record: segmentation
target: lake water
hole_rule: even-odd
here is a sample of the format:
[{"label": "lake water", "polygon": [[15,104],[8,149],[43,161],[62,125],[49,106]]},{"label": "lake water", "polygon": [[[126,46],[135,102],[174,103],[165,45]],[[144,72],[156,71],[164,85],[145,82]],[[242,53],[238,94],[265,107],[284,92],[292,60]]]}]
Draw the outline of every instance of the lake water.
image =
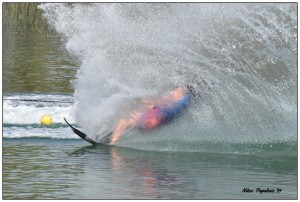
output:
[{"label": "lake water", "polygon": [[[142,151],[115,147],[98,147],[90,146],[80,140],[58,140],[46,138],[23,138],[15,139],[11,138],[3,140],[3,199],[295,199],[297,191],[297,174],[295,157],[266,157],[211,153],[167,152]],[[262,193],[256,192],[257,188],[268,189],[274,189],[276,193]],[[242,193],[243,188],[253,189],[254,193]],[[281,189],[281,192],[277,193],[277,188]]]},{"label": "lake water", "polygon": [[[25,30],[20,33],[9,29],[3,35],[3,199],[297,199],[297,27],[296,4],[80,4],[69,5],[59,4],[48,4],[41,7],[45,17],[58,33],[48,35]],[[143,132],[134,129],[118,141],[115,146],[93,146],[78,138],[63,121],[64,117],[94,138],[103,135],[104,131],[112,127],[120,116],[125,114],[142,98],[163,93],[173,86],[181,85],[183,81],[190,84],[195,88],[197,95],[191,106],[173,122],[154,131]],[[52,126],[42,126],[39,119],[46,114],[53,116]]]}]

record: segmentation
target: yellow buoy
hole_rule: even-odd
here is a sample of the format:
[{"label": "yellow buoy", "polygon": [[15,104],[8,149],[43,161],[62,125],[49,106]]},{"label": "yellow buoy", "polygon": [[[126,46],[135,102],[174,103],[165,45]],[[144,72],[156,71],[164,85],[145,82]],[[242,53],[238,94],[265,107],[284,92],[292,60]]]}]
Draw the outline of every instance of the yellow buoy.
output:
[{"label": "yellow buoy", "polygon": [[41,117],[41,124],[46,125],[51,125],[52,123],[52,117],[48,115],[45,115]]}]

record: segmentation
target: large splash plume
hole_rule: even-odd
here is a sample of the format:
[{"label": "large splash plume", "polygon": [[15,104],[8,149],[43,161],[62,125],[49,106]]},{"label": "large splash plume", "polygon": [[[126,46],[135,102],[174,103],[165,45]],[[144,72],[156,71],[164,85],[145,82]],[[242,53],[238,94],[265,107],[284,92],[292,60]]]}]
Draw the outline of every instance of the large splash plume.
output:
[{"label": "large splash plume", "polygon": [[296,140],[297,113],[297,91],[297,4],[257,4],[207,3],[203,4],[171,3],[160,4],[144,3],[51,4],[40,5],[49,22],[66,40],[66,49],[78,57],[81,62],[74,85],[75,90],[74,97],[77,103],[76,114],[76,122],[92,136],[104,134],[112,129],[120,116],[126,115],[143,98],[161,94],[177,86],[188,84],[194,87],[198,95],[196,101],[184,116],[173,123],[173,127],[166,127],[157,131],[155,135],[141,135],[132,142],[136,143],[156,141],[198,142],[205,141],[234,142],[247,142],[258,143]]}]

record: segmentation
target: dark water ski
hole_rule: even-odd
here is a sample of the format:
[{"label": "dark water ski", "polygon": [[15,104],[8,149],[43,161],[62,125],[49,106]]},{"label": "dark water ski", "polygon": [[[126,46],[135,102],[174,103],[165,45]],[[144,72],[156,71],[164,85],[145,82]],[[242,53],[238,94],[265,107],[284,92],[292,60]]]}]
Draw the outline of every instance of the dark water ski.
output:
[{"label": "dark water ski", "polygon": [[112,132],[111,132],[103,138],[102,138],[100,142],[96,142],[90,138],[84,133],[74,127],[64,118],[64,119],[68,126],[72,129],[74,133],[84,140],[94,145],[99,145],[108,144],[110,141],[111,136]]}]

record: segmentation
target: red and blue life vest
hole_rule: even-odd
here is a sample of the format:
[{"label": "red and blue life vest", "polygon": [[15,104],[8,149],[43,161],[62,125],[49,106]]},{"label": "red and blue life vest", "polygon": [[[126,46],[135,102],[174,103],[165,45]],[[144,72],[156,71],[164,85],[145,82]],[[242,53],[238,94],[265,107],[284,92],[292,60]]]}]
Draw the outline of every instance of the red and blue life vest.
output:
[{"label": "red and blue life vest", "polygon": [[172,104],[161,106],[155,106],[150,109],[143,114],[139,120],[137,125],[139,128],[146,129],[152,129],[157,127],[165,123],[169,122],[179,115],[180,115],[181,111],[188,106],[190,101],[191,97],[190,93],[185,93],[182,97],[182,98],[175,102],[170,103]]}]

